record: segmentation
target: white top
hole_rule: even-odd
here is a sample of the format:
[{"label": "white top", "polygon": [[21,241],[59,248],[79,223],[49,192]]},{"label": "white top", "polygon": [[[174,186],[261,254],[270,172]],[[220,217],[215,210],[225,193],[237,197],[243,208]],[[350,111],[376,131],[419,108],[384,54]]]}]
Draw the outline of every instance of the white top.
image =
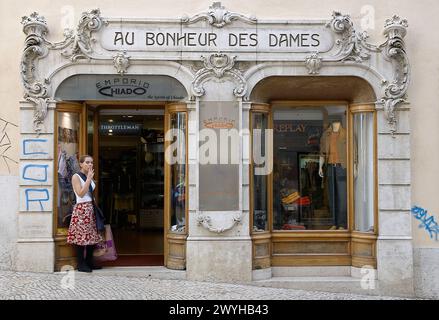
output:
[{"label": "white top", "polygon": [[[82,197],[79,197],[77,193],[75,191],[76,200],[76,204],[87,202],[91,202],[92,200],[92,198],[89,191]],[[85,181],[82,179],[80,175],[76,174],[75,175],[79,177],[81,185],[81,189],[85,184]],[[92,179],[91,185],[93,190],[95,189],[95,183]]]}]

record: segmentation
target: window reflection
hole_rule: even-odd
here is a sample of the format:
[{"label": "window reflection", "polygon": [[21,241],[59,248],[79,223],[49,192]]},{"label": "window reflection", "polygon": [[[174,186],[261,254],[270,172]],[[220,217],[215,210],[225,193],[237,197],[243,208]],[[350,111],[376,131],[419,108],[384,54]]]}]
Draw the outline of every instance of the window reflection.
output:
[{"label": "window reflection", "polygon": [[[257,168],[263,168],[265,164],[260,164],[253,162],[253,231],[255,232],[268,231],[268,225],[267,182],[267,175],[260,175],[256,174]],[[265,157],[265,131],[268,127],[268,114],[264,113],[252,113],[253,141],[253,148],[254,154],[260,155],[261,157]],[[258,135],[259,139],[256,139],[256,135]]]},{"label": "window reflection", "polygon": [[174,129],[178,136],[175,136],[172,143],[178,142],[179,144],[174,152],[173,156],[178,158],[177,159],[176,163],[170,166],[171,176],[170,192],[171,198],[171,218],[171,231],[185,233],[186,220],[185,222],[186,214],[186,156],[186,113],[181,112],[171,114],[171,129]]},{"label": "window reflection", "polygon": [[57,146],[57,166],[58,184],[57,201],[58,223],[58,228],[68,228],[70,222],[69,218],[71,214],[76,200],[71,181],[73,175],[79,171],[79,114],[70,112],[57,112],[57,121],[58,125],[57,130],[58,137]]},{"label": "window reflection", "polygon": [[273,180],[273,230],[342,230],[347,228],[347,137],[346,106],[329,106],[314,108],[280,108],[274,110],[274,157]]},{"label": "window reflection", "polygon": [[362,232],[374,232],[374,165],[373,156],[374,144],[373,137],[374,133],[373,128],[373,113],[361,113],[359,114],[354,114],[353,120],[354,138],[354,185],[355,225],[355,230]]}]

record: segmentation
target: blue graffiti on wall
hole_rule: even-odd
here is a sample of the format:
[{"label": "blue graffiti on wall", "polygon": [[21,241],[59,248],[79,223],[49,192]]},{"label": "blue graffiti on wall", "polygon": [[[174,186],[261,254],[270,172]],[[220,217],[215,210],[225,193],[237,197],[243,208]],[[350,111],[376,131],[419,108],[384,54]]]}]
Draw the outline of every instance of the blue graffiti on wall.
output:
[{"label": "blue graffiti on wall", "polygon": [[[32,202],[38,202],[40,206],[41,211],[44,211],[44,207],[42,202],[48,202],[49,200],[49,191],[46,189],[27,189],[25,190],[26,200],[26,211],[29,211],[29,204]],[[31,194],[34,196],[37,196],[42,194],[44,197],[34,197],[30,198]]]},{"label": "blue graffiti on wall", "polygon": [[[24,167],[22,177],[25,180],[40,182],[47,182],[48,178],[48,165],[41,165],[31,164]],[[35,176],[31,177],[33,176],[28,175],[28,170],[29,168],[38,169],[40,174],[42,173],[44,175],[40,178],[35,169],[33,173]]]},{"label": "blue graffiti on wall", "polygon": [[23,140],[23,154],[26,155],[46,155],[49,153],[45,152],[28,152],[27,148],[28,144],[45,143],[49,142],[48,141],[47,139],[25,139],[27,140]]},{"label": "blue graffiti on wall", "polygon": [[416,206],[411,209],[412,214],[414,215],[417,220],[422,221],[418,228],[424,228],[429,234],[431,239],[435,238],[436,242],[438,240],[439,226],[437,222],[435,220],[433,216],[429,216],[428,212],[422,208]]}]

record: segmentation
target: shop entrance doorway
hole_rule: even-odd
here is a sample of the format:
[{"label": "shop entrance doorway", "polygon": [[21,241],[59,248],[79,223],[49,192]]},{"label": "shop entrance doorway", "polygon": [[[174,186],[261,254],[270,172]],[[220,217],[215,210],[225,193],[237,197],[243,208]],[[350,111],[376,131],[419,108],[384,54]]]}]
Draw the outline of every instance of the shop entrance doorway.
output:
[{"label": "shop entrance doorway", "polygon": [[94,118],[94,127],[97,137],[88,137],[94,141],[92,150],[95,157],[95,164],[99,189],[98,200],[100,206],[105,214],[107,224],[111,225],[118,257],[116,261],[102,263],[103,266],[153,266],[164,265],[164,168],[164,108],[130,108],[116,109],[112,107],[101,106],[94,110],[89,109],[89,119]]}]

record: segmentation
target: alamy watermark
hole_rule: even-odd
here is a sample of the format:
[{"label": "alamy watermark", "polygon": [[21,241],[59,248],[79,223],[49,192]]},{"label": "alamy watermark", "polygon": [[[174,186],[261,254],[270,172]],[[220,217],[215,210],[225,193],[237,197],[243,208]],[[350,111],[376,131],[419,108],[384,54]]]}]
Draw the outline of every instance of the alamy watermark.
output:
[{"label": "alamy watermark", "polygon": [[376,289],[376,269],[375,269],[371,266],[366,265],[362,267],[360,272],[363,276],[361,278],[360,284],[362,289],[367,290],[372,290]]},{"label": "alamy watermark", "polygon": [[62,278],[60,284],[61,288],[65,290],[74,290],[75,288],[75,269],[70,265],[66,265],[61,268],[61,274],[65,274]]},{"label": "alamy watermark", "polygon": [[[273,169],[273,165],[272,161],[273,157],[273,129],[254,129],[252,135],[249,129],[245,129],[240,131],[236,129],[219,129],[215,130],[206,128],[199,131],[198,140],[199,147],[197,160],[200,165],[215,164],[240,164],[242,157],[243,149],[239,147],[244,145],[244,138],[248,138],[250,142],[253,141],[251,159],[255,167],[255,175],[269,175]],[[165,135],[165,141],[171,142],[165,151],[165,161],[170,165],[186,163],[186,140],[185,131],[178,129],[169,129]]]}]

